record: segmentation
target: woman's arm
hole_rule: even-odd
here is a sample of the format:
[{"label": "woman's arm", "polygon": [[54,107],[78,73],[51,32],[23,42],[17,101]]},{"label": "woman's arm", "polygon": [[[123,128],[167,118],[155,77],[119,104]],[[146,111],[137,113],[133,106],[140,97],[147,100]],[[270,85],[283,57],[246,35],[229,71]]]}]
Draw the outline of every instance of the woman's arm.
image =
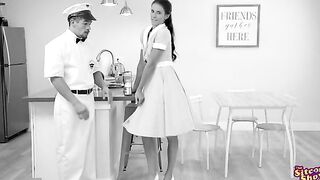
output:
[{"label": "woman's arm", "polygon": [[143,87],[148,83],[151,78],[158,63],[163,52],[163,50],[157,49],[152,49],[150,55],[149,54],[149,59],[147,59],[148,63],[146,63],[144,70],[143,69],[141,80],[137,89],[138,90],[142,91]]},{"label": "woman's arm", "polygon": [[144,70],[143,70],[140,82],[136,92],[136,100],[138,104],[142,104],[144,100],[144,95],[142,91],[143,89],[149,82],[153,74],[162,54],[163,54],[163,50],[156,49],[152,49],[148,60],[147,58],[148,63],[146,63]]},{"label": "woman's arm", "polygon": [[133,87],[132,92],[135,93],[138,87],[141,80],[142,74],[144,70],[146,63],[143,58],[143,50],[141,50],[140,53],[140,59],[137,67],[137,71],[135,72],[137,72],[135,80]]}]

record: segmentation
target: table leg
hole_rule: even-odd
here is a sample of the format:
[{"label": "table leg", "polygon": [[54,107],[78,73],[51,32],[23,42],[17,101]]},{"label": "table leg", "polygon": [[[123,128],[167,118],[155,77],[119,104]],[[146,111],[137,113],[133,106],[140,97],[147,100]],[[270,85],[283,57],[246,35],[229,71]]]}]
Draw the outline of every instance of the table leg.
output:
[{"label": "table leg", "polygon": [[35,178],[35,161],[36,163],[35,159],[34,150],[35,150],[34,143],[34,135],[35,137],[34,133],[35,123],[34,124],[35,120],[35,110],[34,105],[33,103],[29,103],[30,113],[30,125],[32,130],[31,131],[31,143],[32,155],[33,153],[32,158],[32,169],[31,167],[32,178]]},{"label": "table leg", "polygon": [[289,129],[290,129],[288,120],[286,116],[286,110],[284,110],[283,113],[283,117],[282,117],[285,124],[285,128],[288,140],[289,147],[290,149],[289,148],[290,152],[289,150],[290,156],[290,177],[293,178],[293,174],[294,162],[293,163],[294,159],[294,153],[292,141],[292,137]]},{"label": "table leg", "polygon": [[291,134],[293,149],[293,163],[295,166],[296,162],[296,147],[295,138],[291,123],[292,120],[293,108],[292,106],[290,109],[290,114],[288,119],[289,125],[289,129]]},{"label": "table leg", "polygon": [[227,135],[226,147],[225,156],[225,178],[227,177],[228,173],[228,168],[229,152],[230,145],[231,133],[231,119],[232,109],[229,109],[229,112],[227,126],[227,133],[226,131]]},{"label": "table leg", "polygon": [[219,124],[220,118],[222,107],[220,106],[218,110],[218,112],[216,122],[217,127]]},{"label": "table leg", "polygon": [[[270,132],[266,131],[267,141],[267,151],[269,152],[270,151],[269,140],[269,133]],[[267,109],[264,109],[265,115],[265,120],[267,124],[268,122]]]},{"label": "table leg", "polygon": [[183,150],[184,146],[184,142],[183,139],[184,141],[183,135],[180,135],[179,138],[179,147],[181,155],[181,164],[184,164],[184,151]]}]

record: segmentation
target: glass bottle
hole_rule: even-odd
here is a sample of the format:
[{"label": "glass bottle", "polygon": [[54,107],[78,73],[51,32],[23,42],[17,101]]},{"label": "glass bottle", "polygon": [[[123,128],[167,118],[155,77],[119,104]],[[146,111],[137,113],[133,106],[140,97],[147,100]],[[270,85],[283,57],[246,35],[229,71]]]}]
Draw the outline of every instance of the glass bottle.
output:
[{"label": "glass bottle", "polygon": [[115,63],[114,67],[114,71],[116,83],[119,83],[123,85],[124,81],[123,83],[123,76],[122,76],[125,71],[124,65],[123,64],[119,62],[119,58],[117,58],[117,63]]}]

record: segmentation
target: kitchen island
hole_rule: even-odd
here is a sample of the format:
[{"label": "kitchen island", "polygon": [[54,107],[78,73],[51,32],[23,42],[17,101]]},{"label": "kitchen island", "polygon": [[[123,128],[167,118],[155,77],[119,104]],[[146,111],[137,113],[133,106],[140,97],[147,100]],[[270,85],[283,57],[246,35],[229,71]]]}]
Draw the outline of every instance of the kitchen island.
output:
[{"label": "kitchen island", "polygon": [[[127,103],[134,100],[134,96],[124,96],[122,88],[111,90],[112,100],[110,103],[108,97],[104,98],[101,96],[101,92],[93,92],[95,97],[96,137],[96,158],[97,178],[103,180],[111,180],[115,179],[118,172],[121,146],[122,132],[122,126],[124,115],[124,108]],[[53,115],[54,99],[57,92],[53,88],[24,98],[29,102],[30,112],[30,125],[32,145],[32,178],[40,178],[43,180],[57,180],[57,169],[55,157],[55,150],[56,144],[53,120]]]}]

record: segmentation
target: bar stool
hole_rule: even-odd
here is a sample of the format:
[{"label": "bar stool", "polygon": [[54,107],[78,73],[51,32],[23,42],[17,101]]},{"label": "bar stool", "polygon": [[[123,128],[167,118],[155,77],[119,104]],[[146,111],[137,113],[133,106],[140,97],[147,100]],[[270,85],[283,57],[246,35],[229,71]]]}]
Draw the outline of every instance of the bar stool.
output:
[{"label": "bar stool", "polygon": [[[125,153],[124,164],[123,171],[126,171],[127,166],[129,158],[129,155],[132,149],[132,146],[135,145],[143,145],[143,143],[134,142],[134,137],[138,137],[139,136],[131,135],[131,142],[129,148]],[[161,173],[162,171],[161,154],[162,149],[161,142],[162,144],[161,138],[157,138],[158,154],[158,160],[160,171]],[[137,152],[143,154],[145,153],[143,152]]]},{"label": "bar stool", "polygon": [[[138,143],[134,142],[134,137],[139,137],[127,132],[125,128],[123,128],[122,145],[121,147],[120,164],[119,170],[126,171],[127,166],[129,158],[129,155],[131,151],[133,145],[143,145],[142,143]],[[125,121],[135,112],[135,111],[138,105],[134,103],[129,103],[125,108],[124,122]],[[158,160],[159,164],[160,172],[162,172],[161,153],[162,149],[161,144],[161,138],[157,138],[158,154]],[[142,153],[144,152],[139,152]]]}]

